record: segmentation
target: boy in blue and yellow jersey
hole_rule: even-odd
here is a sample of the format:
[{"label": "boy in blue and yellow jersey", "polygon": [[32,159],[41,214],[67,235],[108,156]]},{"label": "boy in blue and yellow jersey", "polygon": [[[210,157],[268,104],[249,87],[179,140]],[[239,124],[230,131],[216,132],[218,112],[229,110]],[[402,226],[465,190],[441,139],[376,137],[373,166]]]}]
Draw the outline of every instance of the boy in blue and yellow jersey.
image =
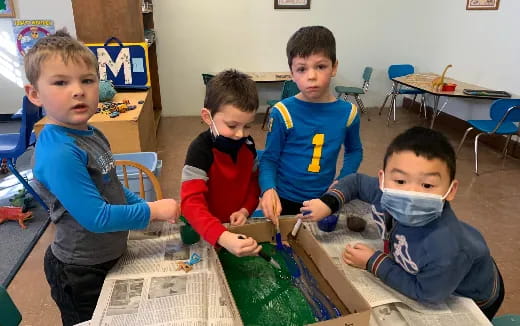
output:
[{"label": "boy in blue and yellow jersey", "polygon": [[35,165],[33,169],[35,180],[50,208],[50,217],[56,226],[56,234],[44,257],[44,271],[51,290],[51,295],[60,310],[63,325],[73,325],[91,319],[105,278],[109,270],[126,250],[128,230],[145,228],[151,220],[167,220],[173,222],[178,218],[180,210],[176,201],[172,199],[164,199],[147,203],[122,186],[117,176],[114,162],[108,141],[98,129],[88,125],[88,120],[97,111],[98,89],[97,60],[90,50],[64,32],[59,31],[54,34],[39,40],[24,57],[25,72],[30,83],[25,86],[26,95],[31,102],[38,106],[43,106],[47,115],[47,123],[40,133],[35,151]]},{"label": "boy in blue and yellow jersey", "polygon": [[359,134],[360,121],[357,107],[351,103],[337,99],[330,90],[331,78],[335,76],[338,66],[335,51],[335,40],[331,31],[321,26],[302,27],[289,39],[286,50],[292,77],[300,91],[297,95],[283,100],[275,105],[270,113],[269,126],[265,149],[260,161],[260,185],[262,193],[261,207],[266,217],[277,223],[279,214],[298,214],[303,201],[320,196],[333,182],[336,172],[336,164],[341,145],[345,147],[344,162],[339,177],[356,172],[362,159],[362,147]]},{"label": "boy in blue and yellow jersey", "polygon": [[421,127],[413,127],[395,138],[386,151],[382,168],[377,178],[359,174],[352,174],[340,180],[333,188],[319,198],[306,201],[299,217],[308,221],[318,221],[338,210],[347,202],[358,199],[372,204],[372,214],[384,241],[384,251],[375,250],[361,243],[348,244],[343,254],[344,261],[351,265],[368,270],[389,286],[418,301],[430,303],[444,302],[451,294],[472,298],[490,321],[499,308],[504,298],[504,284],[498,268],[483,237],[478,230],[458,219],[450,204],[457,192],[458,182],[455,178],[456,166],[455,152],[445,136],[436,131]]}]

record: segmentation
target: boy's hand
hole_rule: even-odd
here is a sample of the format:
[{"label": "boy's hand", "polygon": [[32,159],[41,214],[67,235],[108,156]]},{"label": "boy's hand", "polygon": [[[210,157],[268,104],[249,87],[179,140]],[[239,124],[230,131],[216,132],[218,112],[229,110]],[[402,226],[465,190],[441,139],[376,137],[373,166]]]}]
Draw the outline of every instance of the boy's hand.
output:
[{"label": "boy's hand", "polygon": [[233,212],[230,216],[230,222],[232,226],[237,226],[244,225],[246,221],[248,216],[249,216],[249,212],[245,208],[241,208],[239,211]]},{"label": "boy's hand", "polygon": [[231,253],[238,257],[247,256],[253,256],[257,255],[262,248],[257,243],[253,238],[238,234],[227,231],[222,233],[217,242],[219,245],[225,248]]},{"label": "boy's hand", "polygon": [[152,202],[148,202],[150,209],[150,221],[167,221],[171,223],[176,223],[180,215],[180,207],[176,200],[172,199],[163,199]]},{"label": "boy's hand", "polygon": [[278,225],[278,218],[281,213],[282,209],[280,200],[278,195],[275,189],[272,188],[265,191],[261,199],[261,207],[265,217],[269,219],[276,225]]},{"label": "boy's hand", "polygon": [[348,243],[343,254],[343,258],[344,262],[348,264],[358,268],[365,269],[368,261],[375,252],[373,248],[367,246],[361,243],[357,243],[352,246]]},{"label": "boy's hand", "polygon": [[300,208],[301,214],[298,214],[297,217],[305,221],[310,221],[315,222],[319,221],[328,216],[332,213],[330,208],[322,201],[319,199],[313,199],[303,202],[303,207]]}]

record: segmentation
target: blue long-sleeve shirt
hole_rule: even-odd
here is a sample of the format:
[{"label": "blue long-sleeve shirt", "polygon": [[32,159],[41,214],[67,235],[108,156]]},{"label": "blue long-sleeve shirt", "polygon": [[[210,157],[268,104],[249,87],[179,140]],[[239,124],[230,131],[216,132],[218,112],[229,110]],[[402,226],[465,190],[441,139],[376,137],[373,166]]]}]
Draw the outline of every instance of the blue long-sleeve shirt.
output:
[{"label": "blue long-sleeve shirt", "polygon": [[150,219],[150,210],[148,205],[132,192],[122,186],[116,175],[114,162],[108,142],[100,131],[92,127],[87,130],[76,130],[50,124],[44,127],[39,136],[35,152],[34,176],[44,189],[45,197],[49,203],[51,218],[56,225],[56,237],[51,245],[54,255],[64,263],[87,265],[105,262],[119,257],[126,247],[127,230],[146,228]]},{"label": "blue long-sleeve shirt", "polygon": [[265,150],[260,161],[260,176],[259,180],[262,193],[271,188],[275,188],[280,197],[296,202],[318,197],[325,192],[332,182],[336,174],[336,165],[341,145],[345,147],[343,166],[338,177],[341,177],[356,172],[362,160],[362,146],[359,133],[360,120],[357,107],[351,103],[340,100],[329,103],[313,103],[300,100],[295,97],[290,97],[276,104],[271,111],[268,125],[269,129],[267,136]]},{"label": "blue long-sleeve shirt", "polygon": [[382,193],[379,187],[378,179],[360,174],[354,174],[341,179],[333,189],[321,197],[323,201],[335,209],[356,198],[372,204],[372,215],[384,238],[390,239],[390,253],[376,251],[368,261],[366,268],[389,286],[410,297],[419,301],[435,303],[444,301],[449,295],[453,294],[471,298],[482,308],[489,306],[498,298],[500,281],[497,268],[491,256],[486,243],[480,232],[471,226],[457,219],[449,203],[445,203],[443,211],[439,218],[423,226],[413,227],[403,225],[383,211],[380,202]]}]

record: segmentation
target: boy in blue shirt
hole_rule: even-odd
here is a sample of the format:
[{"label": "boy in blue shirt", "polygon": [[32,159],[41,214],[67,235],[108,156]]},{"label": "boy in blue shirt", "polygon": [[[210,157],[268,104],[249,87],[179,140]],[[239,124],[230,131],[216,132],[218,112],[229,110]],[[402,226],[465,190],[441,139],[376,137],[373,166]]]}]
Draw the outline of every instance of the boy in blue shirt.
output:
[{"label": "boy in blue shirt", "polygon": [[32,103],[45,109],[48,122],[40,133],[35,151],[34,176],[50,208],[50,217],[56,225],[55,239],[47,250],[44,260],[45,274],[51,289],[51,295],[60,309],[63,325],[72,325],[91,319],[106,275],[126,249],[128,230],[145,228],[150,221],[157,220],[175,222],[180,212],[177,202],[170,198],[147,203],[122,186],[116,174],[114,162],[108,141],[100,131],[86,123],[97,110],[98,98],[98,86],[97,60],[92,52],[65,32],[59,31],[39,41],[28,52],[24,59],[26,75],[30,84],[25,86],[26,95]]},{"label": "boy in blue shirt", "polygon": [[359,134],[360,121],[357,106],[336,98],[329,89],[331,80],[336,75],[338,64],[336,59],[335,40],[331,31],[321,26],[310,26],[301,28],[289,39],[286,50],[291,74],[300,91],[297,95],[283,100],[275,105],[271,111],[265,149],[260,161],[260,176],[259,180],[262,194],[261,207],[266,217],[277,223],[279,214],[299,214],[303,201],[320,196],[333,182],[336,172],[336,164],[341,145],[345,147],[344,162],[339,177],[356,172],[362,159],[362,147]]},{"label": "boy in blue shirt", "polygon": [[353,266],[366,269],[391,287],[416,300],[434,303],[442,302],[451,294],[472,298],[491,321],[504,299],[504,287],[502,278],[483,237],[475,228],[457,219],[449,202],[454,199],[459,184],[455,178],[456,164],[455,152],[444,135],[431,129],[414,127],[397,136],[388,148],[384,160],[383,168],[375,178],[360,174],[354,174],[341,179],[337,185],[318,199],[306,201],[301,209],[305,216],[299,215],[303,220],[318,221],[338,210],[346,203],[354,199],[372,203],[373,217],[381,232],[385,244],[383,252],[359,243],[347,245],[343,257],[344,261]]}]

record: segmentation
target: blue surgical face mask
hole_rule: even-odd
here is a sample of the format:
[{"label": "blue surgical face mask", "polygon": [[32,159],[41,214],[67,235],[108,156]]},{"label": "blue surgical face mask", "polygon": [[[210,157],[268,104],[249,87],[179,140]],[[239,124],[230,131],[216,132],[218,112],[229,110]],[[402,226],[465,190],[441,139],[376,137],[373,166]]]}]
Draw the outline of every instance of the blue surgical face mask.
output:
[{"label": "blue surgical face mask", "polygon": [[442,213],[445,199],[452,189],[453,181],[448,190],[444,196],[426,193],[400,190],[383,187],[383,194],[381,198],[381,207],[385,210],[400,223],[407,226],[418,227],[423,226],[440,217]]},{"label": "blue surgical face mask", "polygon": [[211,119],[211,123],[213,139],[215,144],[216,148],[223,152],[235,155],[247,139],[247,137],[243,137],[239,139],[234,139],[220,135],[220,134],[212,118]]}]

